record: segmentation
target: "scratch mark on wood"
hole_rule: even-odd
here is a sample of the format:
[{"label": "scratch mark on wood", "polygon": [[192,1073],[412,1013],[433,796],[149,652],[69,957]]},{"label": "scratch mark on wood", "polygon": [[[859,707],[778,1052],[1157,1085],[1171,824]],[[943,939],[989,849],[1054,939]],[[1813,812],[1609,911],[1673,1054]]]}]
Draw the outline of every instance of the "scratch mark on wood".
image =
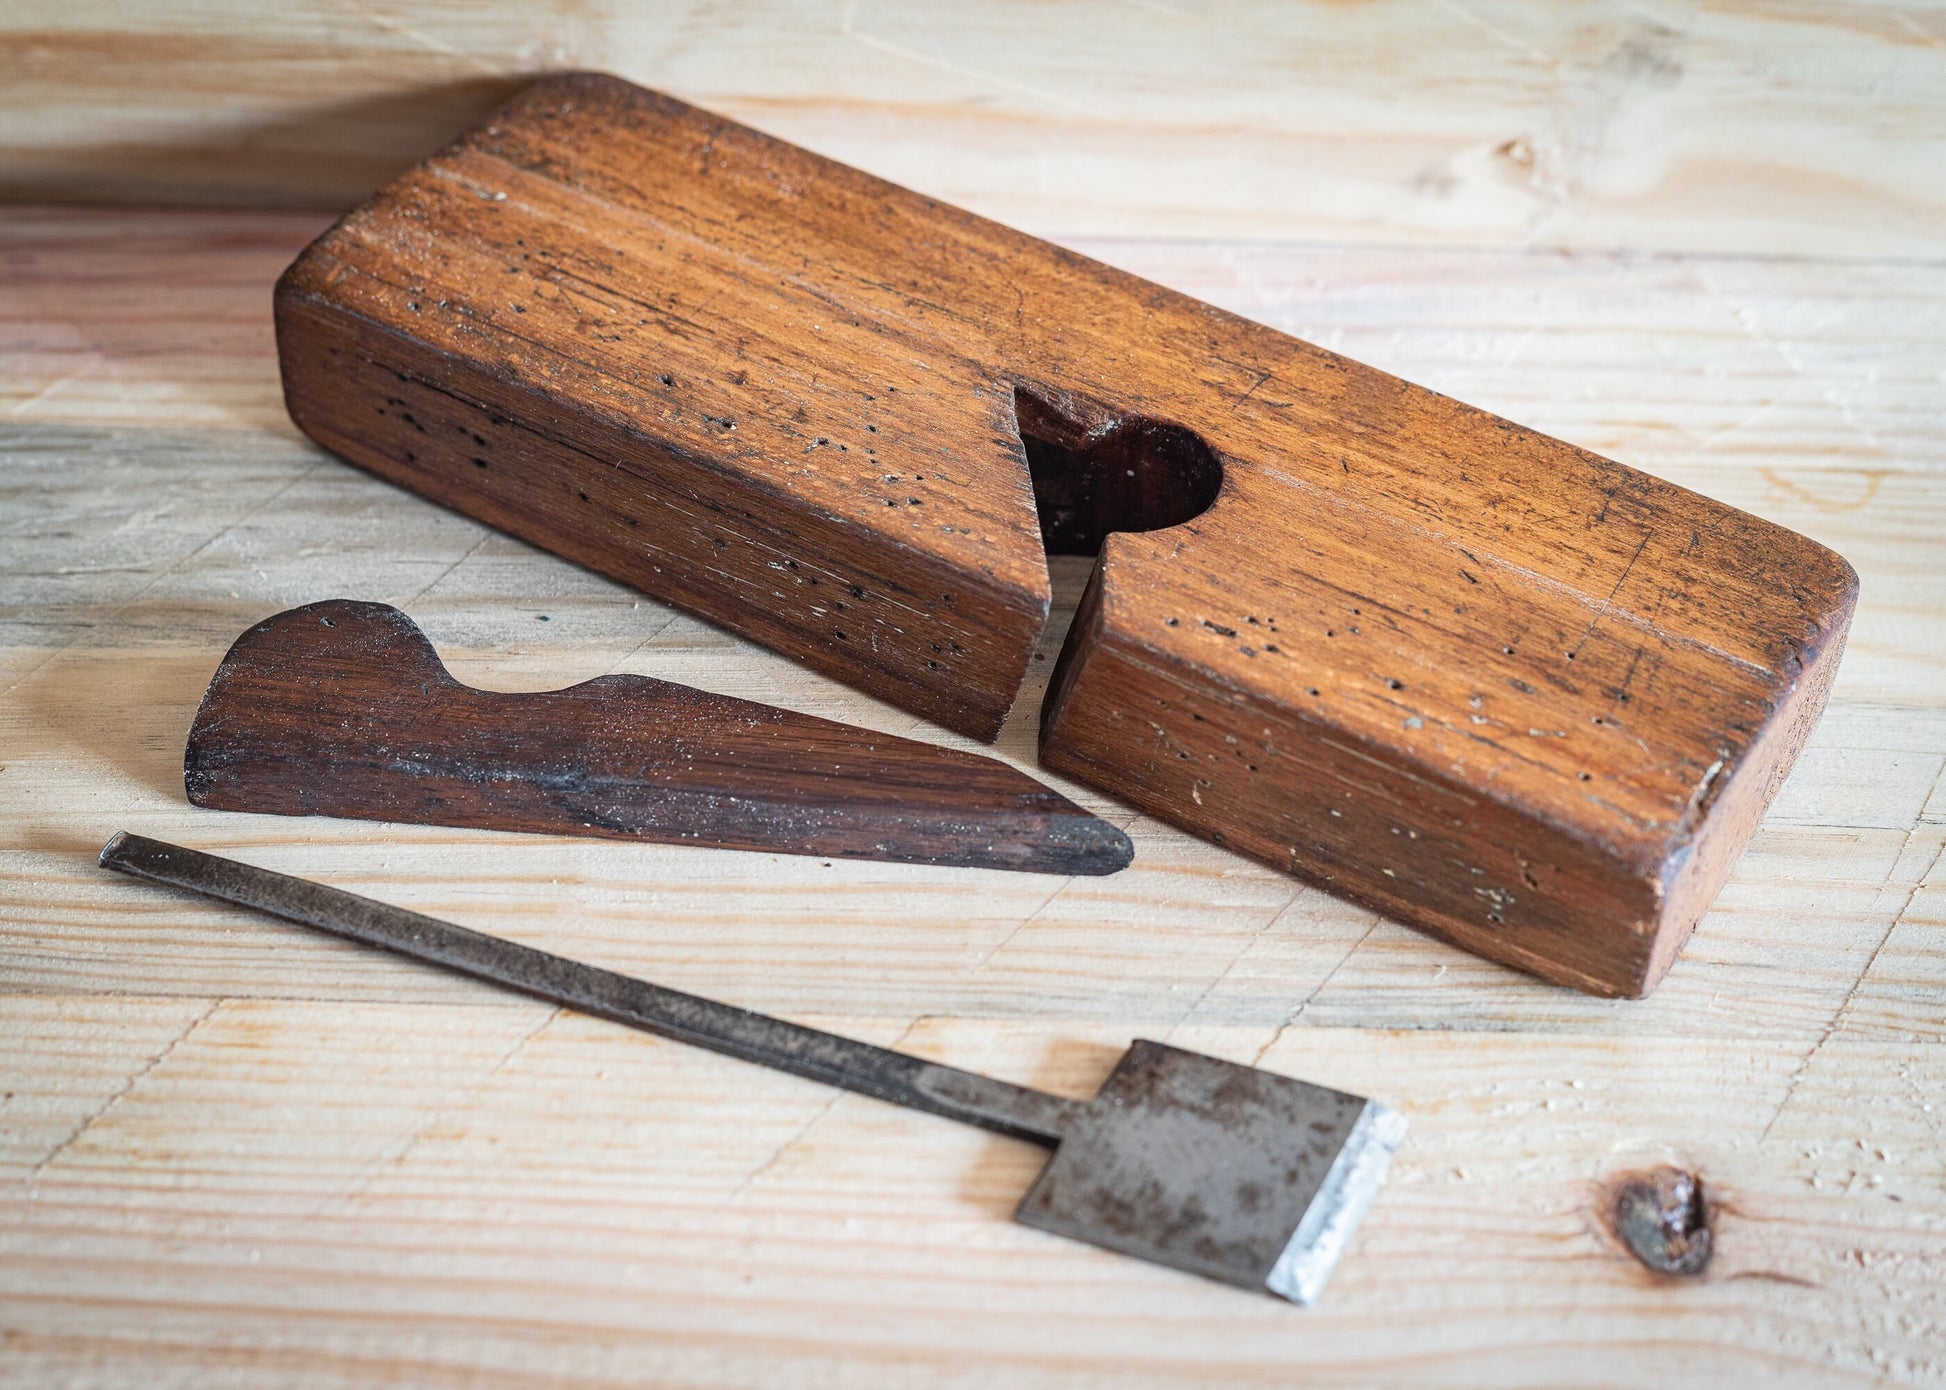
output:
[{"label": "scratch mark on wood", "polygon": [[[1258,1049],[1250,1064],[1256,1066],[1277,1045],[1291,1028],[1297,1025],[1310,1006],[1322,993],[1349,960],[1367,941],[1384,919],[1383,914],[1374,913],[1372,921],[1354,944],[1346,951],[1312,990],[1273,1032],[1272,1036]],[[1442,974],[1447,968],[1443,965],[1438,968]]]},{"label": "scratch mark on wood", "polygon": [[[1758,1137],[1760,1145],[1765,1141],[1795,1094],[1799,1084],[1820,1052],[1841,1028],[1849,1013],[1856,993],[1867,978],[1919,892],[1946,852],[1946,843],[1942,843],[1923,872],[1917,875],[1901,906],[1892,918],[1874,949],[1812,1047],[1789,1078],[1784,1097]],[[1898,860],[1896,856],[1881,889],[1889,883],[1891,874],[1896,871]],[[1906,833],[1906,845],[1917,826],[1916,822]],[[1935,778],[1935,790],[1940,779]]]},{"label": "scratch mark on wood", "polygon": [[130,1076],[122,1085],[86,1116],[46,1155],[35,1164],[23,1180],[23,1185],[32,1189],[43,1171],[70,1149],[84,1134],[113,1110],[138,1084],[166,1061],[168,1057],[227,1001],[227,997],[218,997],[210,1001],[206,1007]]},{"label": "scratch mark on wood", "polygon": [[1569,652],[1570,659],[1580,654],[1587,642],[1609,610],[1616,596],[1624,585],[1651,538],[1651,533],[1645,531],[1640,542],[1613,586],[1575,645]]},{"label": "scratch mark on wood", "polygon": [[566,1011],[559,1005],[548,1009],[542,1019],[518,1038],[485,1072],[436,1105],[402,1142],[388,1152],[375,1156],[349,1178],[343,1186],[321,1199],[308,1215],[317,1216],[335,1204],[348,1201],[364,1190],[382,1170],[401,1164],[413,1149],[452,1111],[463,1108],[496,1076],[512,1063],[524,1048]]},{"label": "scratch mark on wood", "polygon": [[[774,1167],[814,1129],[849,1092],[833,1088],[824,1101],[799,1129],[783,1142],[766,1158],[742,1178],[727,1196],[726,1201],[734,1201],[756,1180]],[[935,1016],[930,1014],[921,1014],[912,1019],[888,1046],[896,1051],[920,1025]]]}]

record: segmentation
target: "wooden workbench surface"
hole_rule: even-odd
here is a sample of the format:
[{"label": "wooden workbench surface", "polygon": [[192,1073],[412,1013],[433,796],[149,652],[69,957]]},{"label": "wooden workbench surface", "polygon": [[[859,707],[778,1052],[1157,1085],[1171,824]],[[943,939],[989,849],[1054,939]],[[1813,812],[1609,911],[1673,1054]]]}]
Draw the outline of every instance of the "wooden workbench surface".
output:
[{"label": "wooden workbench surface", "polygon": [[[324,213],[23,208],[0,211],[0,1345],[0,1384],[30,1386],[1149,1384],[1789,1384],[1946,1383],[1946,492],[1946,250],[1894,214],[1899,182],[1883,160],[1868,172],[1877,230],[1849,253],[1821,210],[1720,246],[1670,212],[1649,236],[1585,210],[1565,223],[1655,251],[1589,250],[1462,218],[1442,237],[1394,216],[1383,237],[1241,241],[1126,205],[1111,229],[1040,224],[1080,250],[1802,530],[1854,562],[1863,597],[1829,712],[1722,896],[1652,999],[1599,1002],[1488,965],[1063,783],[1062,790],[1130,830],[1135,866],[1109,879],[1057,878],[196,811],[182,797],[181,748],[198,697],[230,639],[270,612],[335,595],[390,602],[414,616],[462,678],[495,689],[545,689],[616,670],[646,673],[963,747],[972,745],[377,481],[303,442],[283,415],[269,333],[269,286]],[[1027,1230],[1007,1218],[1041,1161],[1039,1150],[649,1038],[97,871],[93,854],[120,827],[240,856],[674,985],[1073,1095],[1087,1095],[1131,1036],[1153,1037],[1379,1097],[1411,1116],[1409,1140],[1320,1307],[1307,1312]],[[1714,1209],[1716,1259],[1701,1279],[1660,1283],[1622,1253],[1604,1221],[1605,1183],[1664,1162],[1701,1174]],[[1031,768],[1034,720],[1061,622],[997,751]],[[1032,219],[1018,183],[980,210]],[[1084,569],[1067,564],[1056,587],[1071,607]]]}]

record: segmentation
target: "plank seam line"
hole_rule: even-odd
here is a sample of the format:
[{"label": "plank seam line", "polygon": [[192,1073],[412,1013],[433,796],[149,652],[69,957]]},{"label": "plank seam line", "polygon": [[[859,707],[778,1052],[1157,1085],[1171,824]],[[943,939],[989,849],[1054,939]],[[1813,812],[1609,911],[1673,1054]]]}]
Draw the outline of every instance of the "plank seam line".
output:
[{"label": "plank seam line", "polygon": [[1255,930],[1250,937],[1236,952],[1223,969],[1170,1027],[1160,1041],[1168,1043],[1218,987],[1227,979],[1243,958],[1283,916],[1305,892],[1308,886],[1299,882],[1289,898],[1269,915]]},{"label": "plank seam line", "polygon": [[[780,1162],[788,1152],[799,1144],[831,1111],[842,1098],[853,1093],[833,1086],[824,1102],[797,1131],[784,1141],[764,1160],[744,1176],[731,1191],[725,1201],[733,1201],[759,1177]],[[894,1052],[922,1023],[938,1016],[931,1014],[922,1014],[914,1017],[888,1046]]]},{"label": "plank seam line", "polygon": [[1277,1027],[1270,1037],[1251,1059],[1250,1066],[1258,1066],[1262,1060],[1300,1020],[1309,1007],[1331,982],[1356,951],[1361,948],[1384,920],[1383,913],[1374,913],[1372,921],[1357,941],[1352,945],[1319,983]]},{"label": "plank seam line", "polygon": [[[1758,1144],[1764,1143],[1791,1100],[1801,1080],[1824,1047],[1840,1029],[1849,1013],[1855,994],[1868,976],[1920,890],[1946,853],[1946,841],[1942,841],[1925,870],[1917,875],[1900,908],[1893,916],[1884,933],[1821,1035],[1791,1075],[1783,1098],[1759,1137]],[[1920,822],[1916,821],[1908,831],[1899,856],[1901,858]],[[1886,880],[1896,871],[1898,859],[1895,858]]]},{"label": "plank seam line", "polygon": [[1000,941],[975,963],[973,969],[977,971],[983,968],[1002,950],[1008,945],[1048,907],[1056,897],[1073,885],[1077,876],[1070,876],[1049,893],[1038,906]]},{"label": "plank seam line", "polygon": [[[383,1168],[400,1163],[451,1108],[443,1096],[427,1116],[398,1147],[389,1154],[376,1155],[339,1188],[320,1199],[307,1215],[315,1218],[335,1203],[346,1201],[363,1189]],[[461,1088],[464,1100],[469,1100],[508,1065],[530,1042],[566,1011],[563,1006],[556,1005],[550,1009],[542,1020],[518,1039],[477,1079]]]},{"label": "plank seam line", "polygon": [[41,1173],[71,1147],[91,1128],[111,1111],[145,1078],[156,1069],[223,1004],[227,1002],[227,996],[213,999],[173,1037],[141,1066],[115,1091],[77,1124],[75,1128],[29,1171],[22,1184],[30,1190],[29,1200],[35,1200],[34,1187]]},{"label": "plank seam line", "polygon": [[640,652],[667,632],[685,615],[679,610],[673,610],[663,624],[611,664],[604,675],[612,675],[617,673]]},{"label": "plank seam line", "polygon": [[481,534],[464,553],[412,596],[396,606],[402,609],[424,597],[479,551],[499,531],[480,522]]},{"label": "plank seam line", "polygon": [[23,401],[17,402],[7,413],[9,421],[16,420],[68,384],[84,376],[84,369],[78,369],[60,376]]}]

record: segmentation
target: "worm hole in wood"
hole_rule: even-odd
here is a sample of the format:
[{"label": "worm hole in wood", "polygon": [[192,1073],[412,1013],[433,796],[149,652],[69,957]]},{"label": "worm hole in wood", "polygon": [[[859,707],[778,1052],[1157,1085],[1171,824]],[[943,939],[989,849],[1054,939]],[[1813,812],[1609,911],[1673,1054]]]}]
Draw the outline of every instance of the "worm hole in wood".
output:
[{"label": "worm hole in wood", "polygon": [[1154,531],[1187,522],[1214,503],[1222,483],[1222,464],[1207,444],[1191,430],[1144,416],[1117,413],[1090,402],[1015,388],[1016,421],[1032,478],[1044,547],[1050,555],[1096,555],[1110,531]]}]

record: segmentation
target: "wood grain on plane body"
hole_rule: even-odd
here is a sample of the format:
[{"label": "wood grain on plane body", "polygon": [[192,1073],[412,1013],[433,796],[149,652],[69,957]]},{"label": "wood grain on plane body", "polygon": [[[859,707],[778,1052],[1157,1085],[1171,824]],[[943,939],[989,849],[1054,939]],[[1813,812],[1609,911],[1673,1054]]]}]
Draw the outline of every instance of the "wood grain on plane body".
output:
[{"label": "wood grain on plane body", "polygon": [[1822,709],[1856,597],[1846,562],[1796,533],[620,80],[584,74],[544,81],[340,222],[293,265],[277,292],[279,341],[290,411],[312,437],[355,462],[961,732],[991,738],[1013,701],[1050,604],[1045,550],[1102,552],[1043,714],[1042,760],[1172,822],[1493,957],[1596,993],[1641,995],[1654,985],[1719,887]]}]

